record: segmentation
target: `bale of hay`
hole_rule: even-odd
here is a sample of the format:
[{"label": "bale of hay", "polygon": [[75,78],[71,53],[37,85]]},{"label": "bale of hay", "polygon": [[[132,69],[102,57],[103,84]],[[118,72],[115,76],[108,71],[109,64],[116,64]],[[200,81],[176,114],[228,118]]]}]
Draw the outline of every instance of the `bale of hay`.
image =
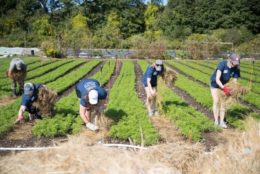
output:
[{"label": "bale of hay", "polygon": [[231,94],[230,96],[226,96],[224,92],[222,91],[224,90],[218,89],[218,93],[217,93],[220,100],[219,103],[224,105],[227,109],[233,102],[236,102],[240,96],[242,96],[248,93],[249,91],[249,89],[243,86],[239,83],[234,81],[230,81],[230,82],[226,84],[230,89],[231,90],[230,94]]},{"label": "bale of hay", "polygon": [[57,98],[57,93],[52,91],[49,89],[44,85],[39,89],[37,101],[33,102],[33,106],[37,108],[43,116],[47,116],[51,115]]},{"label": "bale of hay", "polygon": [[162,75],[162,78],[164,82],[168,87],[172,87],[172,86],[175,82],[177,79],[177,74],[174,70],[167,68],[166,68]]}]

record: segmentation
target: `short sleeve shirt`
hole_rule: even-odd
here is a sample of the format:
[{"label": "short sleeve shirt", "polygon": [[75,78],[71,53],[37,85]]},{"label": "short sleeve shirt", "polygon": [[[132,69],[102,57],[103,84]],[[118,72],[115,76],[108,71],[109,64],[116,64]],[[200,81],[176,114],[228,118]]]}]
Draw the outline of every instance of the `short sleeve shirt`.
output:
[{"label": "short sleeve shirt", "polygon": [[145,72],[143,77],[143,81],[142,81],[144,86],[146,87],[148,86],[147,83],[147,79],[150,78],[151,78],[151,81],[150,82],[152,87],[156,87],[157,85],[157,77],[159,74],[153,66],[149,66],[146,70],[146,72]]},{"label": "short sleeve shirt", "polygon": [[220,70],[221,71],[221,75],[220,80],[221,81],[223,85],[227,83],[230,79],[231,77],[235,78],[239,78],[240,76],[240,71],[239,67],[235,67],[229,68],[227,65],[227,61],[223,61],[219,63],[216,69],[211,77],[210,82],[211,80],[211,86],[215,88],[219,88],[218,84],[216,82],[216,76],[217,70]]},{"label": "short sleeve shirt", "polygon": [[93,79],[83,79],[85,80],[81,80],[76,86],[76,91],[77,95],[80,99],[80,105],[87,107],[88,104],[85,98],[89,91],[94,89],[97,90],[98,94],[98,99],[101,100],[106,98],[107,94],[106,90],[100,87],[100,85],[98,81]]},{"label": "short sleeve shirt", "polygon": [[40,84],[34,84],[34,90],[32,96],[26,95],[23,94],[22,97],[21,105],[26,107],[30,107],[28,106],[32,105],[33,102],[37,100],[38,94],[39,89],[43,86]]}]

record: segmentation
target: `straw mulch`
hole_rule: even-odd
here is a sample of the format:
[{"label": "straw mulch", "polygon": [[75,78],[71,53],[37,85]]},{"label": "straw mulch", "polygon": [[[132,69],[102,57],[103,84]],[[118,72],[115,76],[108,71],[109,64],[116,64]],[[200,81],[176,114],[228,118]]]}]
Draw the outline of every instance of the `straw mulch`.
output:
[{"label": "straw mulch", "polygon": [[38,97],[36,101],[32,105],[38,109],[39,109],[40,113],[45,116],[47,116],[51,115],[57,98],[57,93],[52,91],[49,89],[44,85],[40,88],[38,93]]},{"label": "straw mulch", "polygon": [[233,81],[230,81],[230,82],[226,84],[230,89],[231,90],[231,94],[230,96],[226,96],[224,92],[222,91],[224,90],[218,89],[218,94],[219,100],[220,98],[219,104],[221,104],[225,106],[227,108],[233,103],[237,101],[239,97],[244,95],[248,93],[249,91],[249,89],[243,86],[237,82]]},{"label": "straw mulch", "polygon": [[166,69],[164,72],[163,71],[162,78],[164,82],[168,87],[172,87],[173,83],[174,84],[177,79],[177,74],[174,70],[167,68]]}]

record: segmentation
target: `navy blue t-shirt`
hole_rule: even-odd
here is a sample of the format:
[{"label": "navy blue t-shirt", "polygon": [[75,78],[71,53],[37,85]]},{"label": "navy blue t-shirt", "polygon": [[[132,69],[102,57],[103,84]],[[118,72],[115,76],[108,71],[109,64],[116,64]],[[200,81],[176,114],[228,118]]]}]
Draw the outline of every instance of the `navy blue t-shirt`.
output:
[{"label": "navy blue t-shirt", "polygon": [[29,107],[33,102],[37,100],[38,94],[39,89],[43,86],[40,84],[33,84],[34,86],[33,94],[31,96],[23,94],[22,96],[22,100],[21,105],[24,106]]},{"label": "navy blue t-shirt", "polygon": [[80,105],[87,107],[87,102],[85,98],[89,91],[94,89],[97,90],[98,94],[98,99],[101,100],[106,98],[107,94],[106,90],[100,87],[100,85],[98,81],[93,79],[82,79],[76,86],[76,92],[79,99],[80,97]]},{"label": "navy blue t-shirt", "polygon": [[223,85],[227,83],[230,79],[231,77],[235,78],[239,78],[240,76],[240,71],[239,67],[234,67],[230,68],[227,66],[227,62],[226,60],[221,62],[220,62],[217,67],[215,71],[212,76],[211,75],[210,82],[211,86],[215,88],[219,88],[218,84],[216,82],[216,74],[217,70],[220,70],[221,71],[221,75],[220,80],[221,81]]},{"label": "navy blue t-shirt", "polygon": [[151,81],[150,82],[152,87],[156,87],[157,85],[157,77],[159,74],[158,70],[157,72],[155,68],[156,67],[150,66],[146,69],[146,72],[144,73],[143,80],[142,82],[145,87],[149,86],[147,84],[147,78],[151,78]]}]

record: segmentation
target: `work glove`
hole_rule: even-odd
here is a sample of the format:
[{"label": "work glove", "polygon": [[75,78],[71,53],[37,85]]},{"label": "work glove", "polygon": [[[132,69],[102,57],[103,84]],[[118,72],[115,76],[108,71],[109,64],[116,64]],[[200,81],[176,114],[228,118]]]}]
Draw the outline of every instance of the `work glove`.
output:
[{"label": "work glove", "polygon": [[224,86],[223,91],[224,92],[226,96],[230,96],[231,95],[231,91],[229,87],[228,86]]}]

